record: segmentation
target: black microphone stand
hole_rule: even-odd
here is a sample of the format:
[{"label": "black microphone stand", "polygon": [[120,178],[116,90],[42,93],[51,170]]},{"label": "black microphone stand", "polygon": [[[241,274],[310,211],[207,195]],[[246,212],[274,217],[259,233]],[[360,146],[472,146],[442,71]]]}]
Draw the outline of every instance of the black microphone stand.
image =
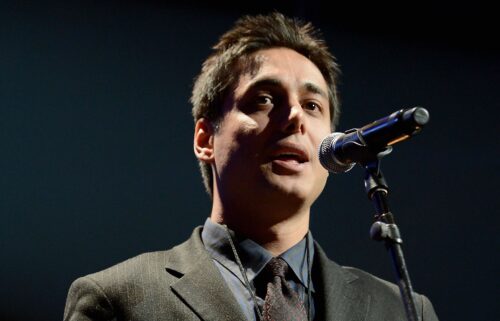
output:
[{"label": "black microphone stand", "polygon": [[375,221],[371,227],[370,232],[371,238],[378,241],[384,241],[386,247],[390,253],[396,270],[397,281],[406,311],[407,317],[409,321],[418,321],[417,311],[410,279],[403,254],[402,247],[402,239],[398,227],[395,223],[393,215],[389,208],[387,195],[389,191],[386,181],[380,169],[380,162],[382,157],[388,154],[393,150],[390,146],[384,150],[368,161],[361,163],[365,170],[365,177],[364,182],[366,191],[369,198],[373,203],[376,210]]}]

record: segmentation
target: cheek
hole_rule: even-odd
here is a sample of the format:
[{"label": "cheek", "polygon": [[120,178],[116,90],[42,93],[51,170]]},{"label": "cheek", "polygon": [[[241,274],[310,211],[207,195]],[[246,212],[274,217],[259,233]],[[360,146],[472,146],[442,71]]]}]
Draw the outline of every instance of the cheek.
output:
[{"label": "cheek", "polygon": [[327,182],[328,176],[329,176],[329,172],[321,166],[318,161],[318,167],[316,170],[316,177],[315,184],[316,188],[315,188],[317,192],[315,193],[318,195],[322,192]]},{"label": "cheek", "polygon": [[231,115],[231,117],[227,117],[221,125],[219,132],[215,135],[214,146],[216,157],[216,164],[223,166],[233,160],[237,161],[241,161],[241,158],[246,158],[245,154],[251,151],[251,146],[255,144],[254,139],[259,130],[258,123],[246,115],[239,115]]},{"label": "cheek", "polygon": [[258,133],[261,129],[262,120],[255,117],[251,117],[243,113],[238,113],[232,121],[237,129],[236,131],[239,133],[239,136],[248,136],[253,135]]},{"label": "cheek", "polygon": [[328,136],[332,132],[329,124],[325,125],[324,123],[319,123],[321,124],[313,124],[312,131],[313,131],[312,140],[316,148],[320,148],[319,147],[324,138]]},{"label": "cheek", "polygon": [[321,167],[321,171],[322,179],[324,182],[325,185],[328,178],[329,174],[328,170],[326,170],[323,166],[319,166]]},{"label": "cheek", "polygon": [[242,152],[254,153],[259,147],[258,145],[260,134],[263,130],[260,122],[255,119],[248,116],[244,114],[239,114],[233,121],[233,134],[232,141],[227,143],[235,144],[243,150]]}]

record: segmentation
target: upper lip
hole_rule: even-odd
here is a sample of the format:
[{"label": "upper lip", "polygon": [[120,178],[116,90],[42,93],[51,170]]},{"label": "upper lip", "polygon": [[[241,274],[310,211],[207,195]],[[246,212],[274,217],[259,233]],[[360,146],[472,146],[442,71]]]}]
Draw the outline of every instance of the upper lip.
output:
[{"label": "upper lip", "polygon": [[273,149],[270,155],[274,158],[284,155],[292,155],[292,156],[297,158],[298,161],[302,163],[305,162],[309,161],[309,156],[306,150],[301,146],[297,144],[293,143],[278,143]]}]

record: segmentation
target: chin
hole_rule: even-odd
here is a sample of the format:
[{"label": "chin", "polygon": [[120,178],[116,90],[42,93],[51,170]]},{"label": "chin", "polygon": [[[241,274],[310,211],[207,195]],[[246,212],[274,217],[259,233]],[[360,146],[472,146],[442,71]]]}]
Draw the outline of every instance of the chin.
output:
[{"label": "chin", "polygon": [[[276,194],[278,198],[282,198],[286,202],[298,204],[304,204],[311,203],[315,200],[317,196],[314,190],[309,182],[303,182],[292,177],[279,177],[270,181],[269,184],[273,194]],[[311,200],[313,196],[315,199]]]},{"label": "chin", "polygon": [[296,175],[283,175],[277,174],[270,168],[264,169],[262,178],[265,186],[262,191],[272,198],[281,199],[284,204],[291,203],[311,206],[325,187],[328,175],[326,174],[322,177],[315,176],[312,172],[307,172]]}]

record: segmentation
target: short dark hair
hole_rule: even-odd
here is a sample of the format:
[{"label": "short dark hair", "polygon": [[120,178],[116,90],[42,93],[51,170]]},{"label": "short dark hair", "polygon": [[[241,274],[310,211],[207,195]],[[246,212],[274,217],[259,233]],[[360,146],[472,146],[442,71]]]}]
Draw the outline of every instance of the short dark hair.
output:
[{"label": "short dark hair", "polygon": [[[337,125],[340,114],[340,104],[337,86],[340,70],[335,58],[328,48],[318,29],[314,28],[311,23],[307,23],[295,18],[289,18],[277,12],[266,15],[244,16],[237,21],[233,27],[221,36],[217,44],[213,45],[213,52],[204,62],[200,73],[195,80],[191,98],[192,112],[195,122],[202,118],[209,120],[216,128],[223,115],[222,105],[229,91],[238,79],[242,71],[238,69],[238,62],[259,50],[280,47],[292,49],[308,58],[317,66],[325,79],[328,86],[328,90],[332,130]],[[212,197],[213,187],[212,169],[209,164],[199,161],[201,172],[206,190]]]}]

